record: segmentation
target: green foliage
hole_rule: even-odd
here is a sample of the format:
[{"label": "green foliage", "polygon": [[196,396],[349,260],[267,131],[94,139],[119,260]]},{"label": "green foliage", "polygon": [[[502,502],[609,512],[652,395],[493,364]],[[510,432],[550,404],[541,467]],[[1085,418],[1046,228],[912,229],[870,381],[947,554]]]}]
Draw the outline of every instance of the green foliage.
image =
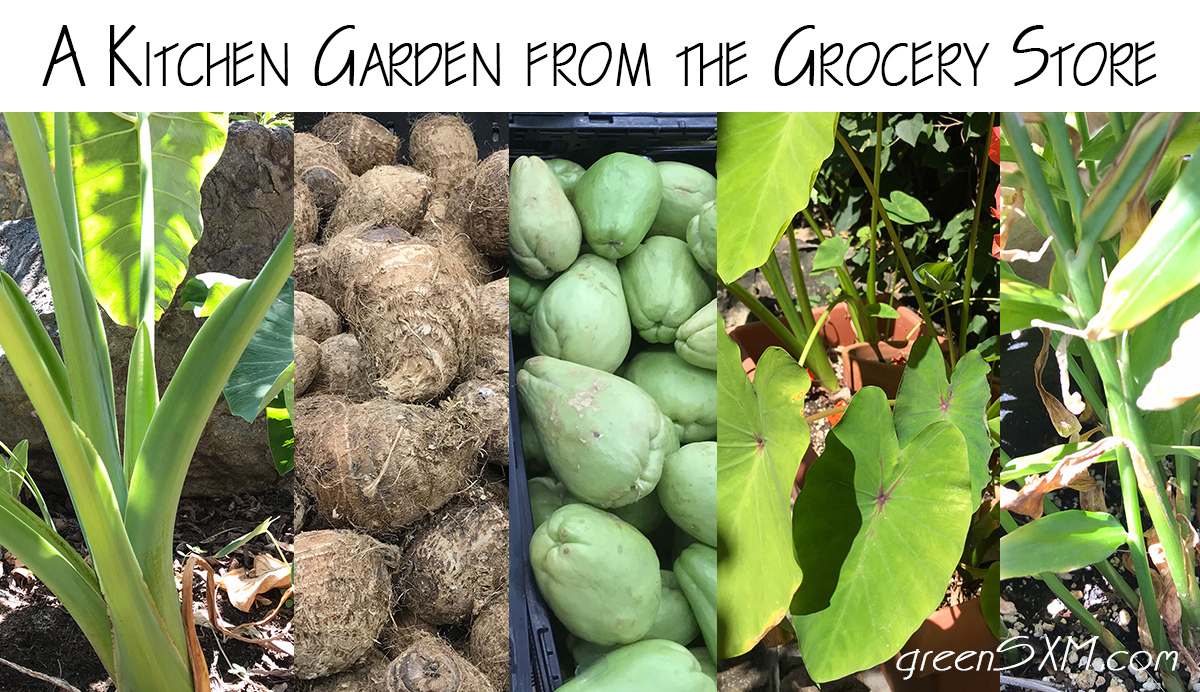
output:
[{"label": "green foliage", "polygon": [[805,370],[781,348],[770,347],[758,362],[753,383],[743,372],[737,347],[725,333],[723,320],[719,331],[718,490],[718,541],[720,549],[718,565],[718,659],[748,652],[763,635],[782,620],[803,574],[793,555],[790,510],[792,485],[809,442],[809,430],[803,419],[804,399],[812,381]]},{"label": "green foliage", "polygon": [[1044,572],[1061,573],[1084,567],[1108,558],[1126,540],[1126,533],[1122,524],[1111,514],[1078,510],[1068,510],[1048,515],[1024,525],[1001,538],[1002,559],[1000,573],[1001,579],[1036,575]]},{"label": "green foliage", "polygon": [[796,555],[805,576],[792,604],[793,622],[808,672],[820,684],[878,665],[895,654],[941,601],[962,552],[974,507],[966,443],[954,425],[944,421],[932,422],[901,447],[884,392],[869,386],[855,394],[844,415],[827,437],[825,452],[808,471],[804,490],[795,502],[793,521]]}]

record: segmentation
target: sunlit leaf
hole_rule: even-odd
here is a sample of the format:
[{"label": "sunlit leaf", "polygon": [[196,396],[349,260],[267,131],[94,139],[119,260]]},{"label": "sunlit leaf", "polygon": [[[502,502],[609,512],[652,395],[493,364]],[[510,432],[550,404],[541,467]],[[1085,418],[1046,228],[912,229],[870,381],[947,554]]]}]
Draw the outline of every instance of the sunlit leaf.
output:
[{"label": "sunlit leaf", "polygon": [[830,431],[824,453],[807,472],[805,486],[794,506],[795,551],[805,577],[792,603],[793,623],[809,675],[820,684],[875,666],[895,655],[939,604],[961,556],[974,508],[966,445],[961,434],[948,421],[933,422],[901,449],[897,440],[885,393],[874,386],[855,393],[841,422]]},{"label": "sunlit leaf", "polygon": [[1042,572],[1060,573],[1083,567],[1104,560],[1126,541],[1127,533],[1123,525],[1110,514],[1077,510],[1068,510],[1047,515],[1024,525],[1003,537],[1000,542],[1001,561],[1000,576],[1004,579],[1036,575]]},{"label": "sunlit leaf", "polygon": [[779,347],[768,348],[758,362],[753,384],[743,370],[738,348],[725,334],[723,320],[719,332],[718,407],[718,658],[727,658],[748,652],[763,635],[782,620],[803,575],[793,556],[790,504],[794,479],[809,442],[809,429],[804,417],[804,398],[812,382],[805,369]]},{"label": "sunlit leaf", "polygon": [[923,336],[914,343],[898,390],[894,412],[896,433],[900,445],[904,446],[935,421],[948,421],[958,429],[967,444],[972,500],[977,503],[984,488],[990,480],[989,464],[992,448],[986,422],[986,408],[991,395],[987,377],[991,369],[977,351],[969,351],[960,358],[948,381],[945,361],[936,341],[930,336]]},{"label": "sunlit leaf", "polygon": [[186,310],[192,310],[195,316],[201,318],[208,317],[216,307],[233,288],[247,281],[230,275],[215,272],[200,274],[190,279],[184,284],[180,294],[180,308]]},{"label": "sunlit leaf", "polygon": [[782,234],[783,225],[807,205],[818,170],[833,150],[837,113],[720,113],[717,170],[721,183],[718,194],[719,222],[718,274],[727,284],[766,262]]},{"label": "sunlit leaf", "polygon": [[890,193],[889,197],[881,200],[882,205],[894,223],[906,225],[913,225],[928,222],[931,218],[929,212],[919,200],[899,190],[895,190]]},{"label": "sunlit leaf", "polygon": [[822,241],[813,257],[813,265],[812,269],[814,273],[838,267],[842,265],[849,246],[849,240],[840,235],[835,235]]},{"label": "sunlit leaf", "polygon": [[959,284],[955,277],[955,268],[952,262],[945,261],[941,262],[929,262],[918,266],[914,271],[917,281],[937,293],[948,293],[958,288]]},{"label": "sunlit leaf", "polygon": [[251,339],[224,387],[224,393],[233,414],[251,421],[282,391],[292,377],[289,370],[294,362],[294,279],[289,278]]},{"label": "sunlit leaf", "polygon": [[[141,199],[137,118],[113,112],[69,113],[76,201],[86,271],[98,300],[115,322],[130,327],[137,325],[138,313]],[[168,306],[187,271],[189,253],[202,234],[200,187],[205,177],[215,165],[226,143],[227,117],[217,113],[151,113],[150,120],[155,201],[155,266],[156,320]],[[48,146],[52,147],[54,123],[52,112],[38,114]]]}]

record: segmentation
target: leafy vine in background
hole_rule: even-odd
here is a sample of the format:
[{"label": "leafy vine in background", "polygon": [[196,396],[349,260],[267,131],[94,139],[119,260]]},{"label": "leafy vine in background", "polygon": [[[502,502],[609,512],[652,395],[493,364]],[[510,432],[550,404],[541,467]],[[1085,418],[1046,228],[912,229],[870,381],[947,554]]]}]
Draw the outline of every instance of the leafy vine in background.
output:
[{"label": "leafy vine in background", "polygon": [[[894,222],[905,226],[903,246],[912,266],[947,260],[953,264],[955,276],[962,277],[966,271],[967,251],[982,160],[989,150],[989,112],[952,114],[918,113],[883,114],[878,189],[889,192],[883,203]],[[846,153],[836,146],[817,174],[810,208],[818,222],[849,237],[856,250],[848,262],[854,282],[866,285],[874,275],[879,293],[888,293],[895,281],[895,256],[886,233],[879,233],[878,267],[872,259],[866,239],[872,219],[871,198]],[[998,280],[990,263],[976,261],[973,268],[969,349],[986,337],[999,331]],[[877,121],[874,113],[842,113],[837,126],[870,169],[869,158],[874,156]],[[990,254],[993,232],[982,230],[977,235],[976,258]],[[990,206],[991,192],[1000,180],[996,166],[988,168],[983,201]],[[832,289],[836,288],[836,277],[827,273],[817,280]],[[950,303],[953,325],[958,328],[960,304]],[[899,281],[899,297],[911,296],[911,288]],[[985,209],[982,228],[995,221]]]}]

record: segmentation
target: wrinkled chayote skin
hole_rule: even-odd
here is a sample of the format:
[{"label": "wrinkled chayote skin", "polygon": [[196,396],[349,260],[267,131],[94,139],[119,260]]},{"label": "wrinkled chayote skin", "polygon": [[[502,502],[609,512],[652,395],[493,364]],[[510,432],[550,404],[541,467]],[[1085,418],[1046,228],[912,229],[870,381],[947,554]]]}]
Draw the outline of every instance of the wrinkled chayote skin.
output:
[{"label": "wrinkled chayote skin", "polygon": [[685,646],[693,641],[700,633],[697,622],[673,572],[669,570],[661,570],[662,587],[659,610],[654,623],[646,637],[648,639],[664,639],[676,642]]},{"label": "wrinkled chayote skin", "polygon": [[613,515],[585,504],[568,504],[557,510],[536,530],[530,543],[530,560],[539,590],[558,619],[576,636],[600,645],[631,643],[645,637],[654,623],[661,596],[661,578],[658,558],[650,541],[632,526]]},{"label": "wrinkled chayote skin", "polygon": [[555,175],[568,199],[573,199],[576,185],[585,172],[584,167],[577,163],[566,159],[557,158],[546,160],[548,166]]},{"label": "wrinkled chayote skin", "polygon": [[665,511],[675,525],[705,544],[717,547],[717,442],[694,442],[683,446],[664,461],[664,468],[656,492]]},{"label": "wrinkled chayote skin", "polygon": [[646,239],[633,253],[619,261],[618,265],[631,322],[642,338],[651,343],[669,344],[675,342],[677,329],[699,309],[714,298],[714,293],[703,272],[696,263],[686,243],[676,238],[665,236],[655,236]]},{"label": "wrinkled chayote skin", "polygon": [[717,424],[717,377],[714,371],[692,365],[679,356],[671,346],[650,348],[635,355],[624,370],[623,376],[651,395],[664,413],[675,423],[681,444],[705,440],[715,440]]},{"label": "wrinkled chayote skin", "polygon": [[559,688],[560,692],[717,692],[716,683],[706,674],[694,655],[681,645],[667,640],[651,639],[624,646],[609,653],[568,683]]},{"label": "wrinkled chayote skin", "polygon": [[528,335],[532,319],[532,313],[549,283],[545,281],[532,279],[521,272],[515,266],[510,268],[509,286],[510,326],[514,334],[523,335]]},{"label": "wrinkled chayote skin", "polygon": [[674,346],[677,353],[686,361],[695,366],[715,371],[717,367],[717,338],[720,327],[716,299],[699,309],[676,330]]},{"label": "wrinkled chayote skin", "polygon": [[553,358],[540,356],[530,359],[516,376],[519,399],[541,444],[542,450],[555,475],[576,498],[601,508],[619,507],[633,503],[651,493],[660,478],[663,459],[677,450],[679,445],[674,424],[661,411],[651,396],[628,381],[603,371]]},{"label": "wrinkled chayote skin", "polygon": [[712,276],[717,277],[717,206],[715,200],[705,204],[697,215],[689,221],[686,231],[686,240],[696,261],[702,269]]},{"label": "wrinkled chayote skin", "polygon": [[586,241],[598,255],[611,259],[625,257],[634,251],[646,236],[656,216],[662,196],[662,179],[654,163],[642,157],[624,153],[613,153],[602,158],[586,171],[576,185],[573,201]]},{"label": "wrinkled chayote skin", "polygon": [[656,163],[663,185],[662,197],[657,214],[649,232],[650,235],[668,235],[685,241],[689,222],[699,213],[705,204],[716,201],[717,195],[717,179],[702,168],[679,162],[665,161]]},{"label": "wrinkled chayote skin", "polygon": [[581,229],[578,217],[551,169],[539,157],[519,157],[510,169],[509,206],[510,258],[517,268],[533,279],[547,279],[570,266],[576,260],[581,239]]},{"label": "wrinkled chayote skin", "polygon": [[612,372],[625,360],[631,341],[631,326],[619,271],[612,262],[597,255],[588,254],[578,258],[565,272],[553,280],[542,295],[533,313],[529,334],[536,354],[553,357]]},{"label": "wrinkled chayote skin", "polygon": [[533,522],[536,529],[558,509],[565,505],[579,502],[560,482],[550,477],[541,476],[528,479],[528,486]]},{"label": "wrinkled chayote skin", "polygon": [[636,528],[645,535],[649,535],[652,531],[658,527],[666,516],[656,493],[652,492],[636,502],[620,507],[615,507],[608,510]]}]

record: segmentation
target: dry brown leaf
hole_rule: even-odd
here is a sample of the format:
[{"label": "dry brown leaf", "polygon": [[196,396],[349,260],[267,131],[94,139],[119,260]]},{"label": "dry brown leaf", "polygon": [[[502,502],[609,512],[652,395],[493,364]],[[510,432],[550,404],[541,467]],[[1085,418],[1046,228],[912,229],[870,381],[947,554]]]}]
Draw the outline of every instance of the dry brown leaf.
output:
[{"label": "dry brown leaf", "polygon": [[1087,472],[1088,467],[1108,451],[1123,444],[1123,439],[1109,437],[1103,439],[1084,449],[1064,457],[1048,472],[1040,476],[1032,476],[1018,492],[1002,486],[996,490],[1002,509],[1026,515],[1035,519],[1041,517],[1043,513],[1042,500],[1048,492],[1066,487],[1070,487],[1087,491],[1096,483]]},{"label": "dry brown leaf", "polygon": [[1108,509],[1105,500],[1102,486],[1090,477],[1090,473],[1080,477],[1074,485],[1080,492],[1080,508],[1085,511],[1108,513]]},{"label": "dry brown leaf", "polygon": [[[1041,329],[1043,340],[1038,356],[1035,362],[1033,375],[1035,385],[1053,425],[1060,436],[1069,439],[1080,432],[1082,427],[1074,412],[1069,405],[1065,405],[1043,387],[1041,377],[1048,357],[1050,342],[1050,330],[1044,327]],[[1082,411],[1082,402],[1078,401],[1080,405],[1078,413]],[[1064,360],[1059,366],[1065,366]],[[1064,391],[1068,391],[1068,387],[1064,386]]]},{"label": "dry brown leaf", "polygon": [[[1184,644],[1182,636],[1182,610],[1179,596],[1173,580],[1169,575],[1165,552],[1155,529],[1151,528],[1144,534],[1150,559],[1156,571],[1151,573],[1152,581],[1160,616],[1169,639],[1183,659],[1193,678],[1200,676],[1200,667]],[[1142,625],[1139,619],[1139,636]]]},{"label": "dry brown leaf", "polygon": [[292,585],[291,571],[288,565],[272,555],[260,554],[255,557],[253,569],[248,573],[241,567],[216,578],[216,583],[227,591],[231,603],[242,612],[249,612],[258,596],[276,588],[285,588]]}]

